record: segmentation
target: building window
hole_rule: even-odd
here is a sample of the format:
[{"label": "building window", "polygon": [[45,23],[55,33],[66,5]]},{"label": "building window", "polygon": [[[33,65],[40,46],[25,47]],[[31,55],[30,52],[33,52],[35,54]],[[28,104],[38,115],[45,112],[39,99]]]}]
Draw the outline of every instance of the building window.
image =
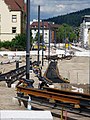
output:
[{"label": "building window", "polygon": [[34,29],[35,31],[37,30],[35,29]]},{"label": "building window", "polygon": [[1,13],[0,15],[0,23],[1,21]]},{"label": "building window", "polygon": [[12,33],[16,33],[16,27],[12,27]]},{"label": "building window", "polygon": [[17,15],[12,15],[12,22],[15,22],[13,23],[17,22]]},{"label": "building window", "polygon": [[47,35],[47,33],[44,34]]}]

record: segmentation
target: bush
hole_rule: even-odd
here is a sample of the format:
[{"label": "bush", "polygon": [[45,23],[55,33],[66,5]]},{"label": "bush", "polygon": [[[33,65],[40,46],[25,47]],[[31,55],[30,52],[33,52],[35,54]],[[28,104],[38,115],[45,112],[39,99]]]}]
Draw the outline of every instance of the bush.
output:
[{"label": "bush", "polygon": [[[5,41],[1,42],[0,40],[0,48],[3,47],[10,50],[15,50],[13,51],[18,50],[25,50],[26,48],[26,34],[19,34],[21,35],[17,35],[14,39],[13,37],[12,41]],[[32,37],[30,37],[30,42],[32,48]]]}]

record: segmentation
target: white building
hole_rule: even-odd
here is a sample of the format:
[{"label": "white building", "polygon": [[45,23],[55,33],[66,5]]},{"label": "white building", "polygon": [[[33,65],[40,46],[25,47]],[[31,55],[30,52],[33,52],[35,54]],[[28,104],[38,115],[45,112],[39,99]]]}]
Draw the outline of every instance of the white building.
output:
[{"label": "white building", "polygon": [[[44,22],[44,41],[45,43],[49,43],[49,37],[50,37],[50,42],[54,42],[55,38],[55,33],[56,29],[61,25],[59,25],[52,23],[48,22]],[[38,32],[38,21],[36,20],[31,21],[33,22],[29,22],[31,23],[30,28],[32,33],[32,37],[35,38],[35,37]],[[43,25],[41,19],[40,22],[40,34],[42,34]],[[49,36],[49,35],[50,35],[50,36]]]},{"label": "white building", "polygon": [[90,15],[85,15],[83,18],[83,22],[80,27],[80,38],[84,46],[85,47],[90,45],[90,36],[89,38],[90,34],[89,36],[90,32]]},{"label": "white building", "polygon": [[0,39],[1,41],[5,41],[9,40],[10,41],[18,34],[22,33],[24,29],[25,12],[25,5],[24,0],[0,0]]}]

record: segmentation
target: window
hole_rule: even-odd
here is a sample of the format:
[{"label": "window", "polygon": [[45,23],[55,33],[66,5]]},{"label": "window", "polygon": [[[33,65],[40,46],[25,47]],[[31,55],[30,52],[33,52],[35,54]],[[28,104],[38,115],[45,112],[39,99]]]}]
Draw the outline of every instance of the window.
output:
[{"label": "window", "polygon": [[34,30],[36,31],[36,27]]},{"label": "window", "polygon": [[13,23],[17,22],[17,15],[12,15],[12,22],[15,22]]},{"label": "window", "polygon": [[16,27],[12,27],[12,33],[16,33]]},{"label": "window", "polygon": [[47,33],[44,34],[47,35]]}]

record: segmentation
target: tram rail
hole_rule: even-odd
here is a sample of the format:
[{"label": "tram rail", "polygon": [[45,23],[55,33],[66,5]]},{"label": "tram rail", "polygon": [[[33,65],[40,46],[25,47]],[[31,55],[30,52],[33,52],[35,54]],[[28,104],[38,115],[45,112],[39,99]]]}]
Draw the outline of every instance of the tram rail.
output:
[{"label": "tram rail", "polygon": [[2,74],[0,74],[0,82],[3,81],[5,81],[7,83],[8,87],[11,87],[11,84],[15,82],[17,80],[23,77],[26,73],[26,66],[23,66],[14,70],[12,70],[6,73]]},{"label": "tram rail", "polygon": [[[17,86],[17,92],[24,93],[26,95],[27,95],[31,96],[32,100],[40,102],[43,106],[43,104],[49,105],[48,104],[52,107],[56,108],[57,109],[61,108],[61,106],[65,107],[65,108],[70,110],[71,108],[74,111],[78,111],[78,113],[83,113],[89,115],[90,111],[90,95],[85,95],[84,93],[84,95],[81,93],[77,94],[79,93],[70,92],[66,91],[68,92],[65,91],[61,92],[63,91],[53,88],[49,88],[45,87],[42,91],[42,88],[41,90],[34,88],[25,88],[21,86]],[[21,99],[25,96],[19,98],[21,98]]]}]

